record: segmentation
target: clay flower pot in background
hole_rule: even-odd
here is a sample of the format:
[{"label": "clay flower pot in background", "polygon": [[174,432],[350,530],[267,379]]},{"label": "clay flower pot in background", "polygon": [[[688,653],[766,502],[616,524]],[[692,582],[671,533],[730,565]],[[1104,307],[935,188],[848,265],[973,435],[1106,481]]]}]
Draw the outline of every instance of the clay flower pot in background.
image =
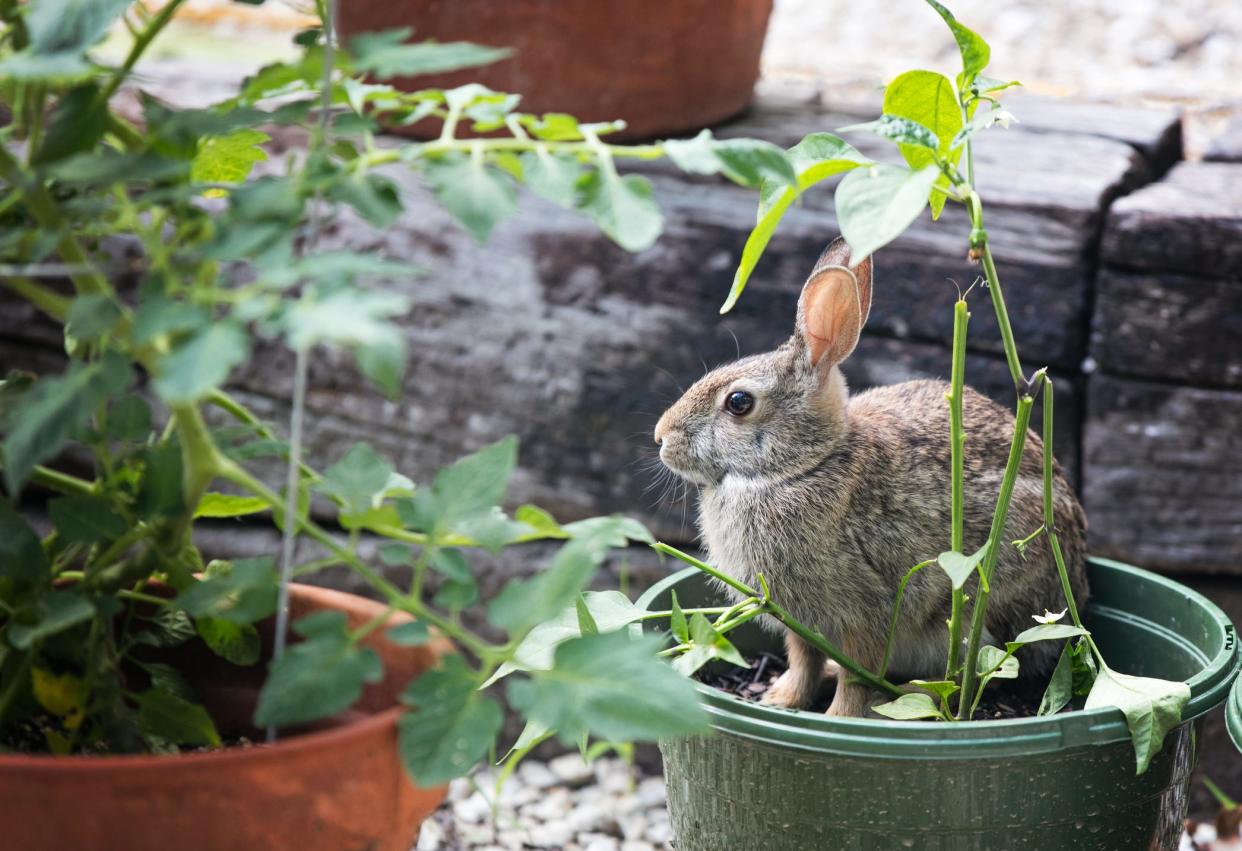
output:
[{"label": "clay flower pot in background", "polygon": [[[415,843],[421,823],[442,801],[446,788],[417,789],[403,770],[397,750],[398,695],[408,682],[433,666],[450,645],[442,640],[414,648],[391,645],[379,630],[364,640],[383,660],[385,679],[366,687],[360,700],[347,712],[269,745],[249,746],[177,755],[95,756],[0,755],[0,846],[25,851],[143,851],[289,848],[298,851],[406,851]],[[223,728],[248,724],[268,665],[237,669],[194,642],[178,650],[177,663]],[[381,614],[383,605],[354,595],[303,585],[292,585],[291,616],[295,618],[327,609],[346,612],[351,629]],[[265,659],[270,650],[271,620],[264,627]],[[261,742],[261,732],[252,729],[249,734]]]},{"label": "clay flower pot in background", "polygon": [[[489,66],[447,74],[392,81],[412,89],[449,88],[476,81],[496,90],[521,94],[523,112],[569,112],[583,121],[626,120],[627,128],[610,139],[645,139],[693,131],[719,122],[744,110],[751,99],[772,4],[771,0],[677,0],[660,3],[636,3],[630,0],[351,0],[340,5],[339,31],[345,40],[356,33],[412,26],[414,40],[467,41],[514,49],[513,57]],[[417,134],[434,133],[430,121],[410,129]]]}]

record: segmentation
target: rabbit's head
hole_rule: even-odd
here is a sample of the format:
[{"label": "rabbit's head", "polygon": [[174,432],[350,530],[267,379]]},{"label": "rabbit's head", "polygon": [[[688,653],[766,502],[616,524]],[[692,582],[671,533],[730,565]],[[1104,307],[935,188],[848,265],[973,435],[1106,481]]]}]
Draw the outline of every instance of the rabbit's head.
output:
[{"label": "rabbit's head", "polygon": [[844,414],[847,395],[846,385],[837,366],[853,351],[869,311],[871,300],[871,262],[869,257],[851,267],[848,246],[839,238],[822,253],[801,293],[793,337],[777,350],[740,360],[712,371],[693,385],[660,419],[654,432],[662,463],[681,476],[701,486],[714,486],[730,475],[746,479],[783,478],[812,468],[844,437]]}]

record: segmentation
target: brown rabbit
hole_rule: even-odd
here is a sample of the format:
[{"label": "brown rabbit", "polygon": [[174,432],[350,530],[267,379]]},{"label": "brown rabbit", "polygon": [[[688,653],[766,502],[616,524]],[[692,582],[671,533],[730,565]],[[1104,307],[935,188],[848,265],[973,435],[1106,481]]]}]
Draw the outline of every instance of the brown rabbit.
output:
[{"label": "brown rabbit", "polygon": [[[838,365],[853,351],[871,306],[871,258],[850,267],[848,246],[839,238],[824,252],[802,290],[793,338],[773,352],[748,357],[713,371],[693,385],[660,419],[654,433],[664,465],[700,487],[700,528],[712,563],[756,588],[762,571],[777,602],[872,671],[880,667],[895,591],[907,568],[950,548],[950,425],[945,382],[924,380],[873,389],[851,398]],[[1046,536],[1040,536],[1021,554],[1011,543],[1042,526],[1042,440],[1029,432],[990,592],[985,639],[997,645],[1033,625],[1032,615],[1064,609],[1063,594]],[[1012,437],[1013,414],[967,387],[964,396],[965,553],[985,543]],[[916,573],[905,592],[890,667],[894,676],[940,679],[947,656],[950,586],[946,575],[934,566]],[[824,655],[791,633],[785,634],[789,668],[768,693],[766,702],[792,708],[807,707],[827,672]],[[1078,605],[1088,597],[1084,563],[1085,515],[1058,467],[1055,473],[1054,519]],[[841,678],[827,714],[856,717],[867,711],[867,687]],[[1019,651],[1022,674],[1048,674],[1060,649],[1055,642],[1038,642]]]}]

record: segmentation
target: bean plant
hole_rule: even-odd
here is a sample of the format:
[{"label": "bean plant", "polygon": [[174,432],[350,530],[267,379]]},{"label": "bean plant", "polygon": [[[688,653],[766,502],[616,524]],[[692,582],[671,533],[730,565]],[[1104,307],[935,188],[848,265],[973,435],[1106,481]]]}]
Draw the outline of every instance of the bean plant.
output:
[{"label": "bean plant", "polygon": [[[675,604],[668,615],[683,670],[692,671],[712,658],[742,661],[723,633],[761,614],[773,616],[840,664],[848,674],[895,698],[874,708],[878,714],[894,719],[971,720],[989,683],[1018,676],[1020,648],[1035,641],[1061,641],[1065,644],[1037,712],[1042,716],[1062,711],[1076,695],[1085,697],[1084,708],[1118,707],[1125,715],[1133,741],[1138,773],[1145,771],[1167,732],[1177,725],[1190,695],[1188,684],[1123,674],[1110,668],[1076,607],[1054,525],[1052,491],[1054,386],[1046,367],[1027,373],[1019,357],[975,179],[973,141],[979,133],[1014,120],[996,96],[1019,83],[983,75],[991,57],[988,44],[936,0],[925,0],[947,25],[960,50],[962,69],[954,81],[935,71],[915,70],[898,75],[884,90],[883,113],[876,121],[844,128],[837,132],[869,132],[895,143],[904,164],[875,162],[832,133],[812,133],[786,152],[799,178],[796,187],[764,181],[756,224],[747,241],[722,314],[735,305],[784,213],[807,190],[829,178],[844,174],[834,193],[839,226],[855,258],[867,257],[901,235],[926,209],[937,220],[947,203],[962,204],[971,224],[963,246],[972,262],[981,263],[981,280],[992,303],[1015,392],[1015,427],[1008,461],[995,504],[989,540],[975,553],[963,552],[963,462],[965,450],[962,405],[969,312],[966,294],[960,294],[953,310],[951,388],[947,396],[951,425],[951,500],[950,549],[911,567],[895,591],[891,623],[895,626],[905,584],[919,570],[938,567],[948,575],[952,589],[948,653],[942,680],[917,680],[902,689],[885,679],[888,651],[880,671],[867,671],[818,634],[791,622],[766,588],[751,588],[688,555],[660,543],[657,548],[695,566],[732,587],[744,597],[737,606],[697,611],[689,622]],[[999,647],[981,643],[989,592],[999,552],[1005,545],[1021,548],[1046,535],[1060,575],[1066,607],[1062,613],[1031,613],[1037,623]],[[1043,465],[1043,524],[1021,541],[1001,540],[1035,400],[1042,399]]]},{"label": "bean plant", "polygon": [[[517,209],[518,186],[586,216],[619,245],[634,252],[653,244],[663,223],[647,179],[619,171],[618,162],[665,157],[677,143],[621,146],[605,140],[621,123],[583,123],[568,115],[520,113],[518,97],[476,85],[406,92],[386,80],[476,67],[507,56],[508,50],[465,43],[411,43],[409,29],[364,34],[338,45],[329,4],[318,4],[320,24],[297,35],[298,55],[248,76],[234,96],[204,108],[179,108],[144,92],[132,73],[184,3],[171,0],[155,11],[130,0],[0,0],[0,289],[61,326],[67,365],[37,374],[12,370],[0,384],[0,463],[6,499],[0,500],[0,747],[62,754],[142,752],[221,746],[223,737],[185,672],[152,660],[152,651],[199,640],[234,666],[262,665],[257,624],[275,615],[276,648],[252,720],[269,735],[344,711],[384,672],[364,639],[382,629],[394,643],[414,646],[443,635],[456,650],[404,691],[399,746],[408,773],[421,785],[444,783],[495,751],[503,714],[493,686],[505,673],[507,701],[531,723],[517,752],[552,734],[581,747],[680,734],[706,725],[689,683],[658,658],[658,642],[616,630],[643,615],[620,592],[583,592],[611,549],[652,539],[642,525],[618,515],[561,524],[536,506],[500,509],[517,456],[516,440],[504,438],[439,471],[400,471],[364,442],[322,467],[302,450],[309,359],[329,348],[346,351],[376,390],[396,398],[405,386],[406,342],[396,320],[414,309],[408,291],[416,272],[400,259],[319,246],[332,219],[351,215],[380,230],[394,224],[409,201],[390,174],[410,168],[449,214],[481,241]],[[384,616],[350,630],[342,613],[328,611],[287,625],[288,583],[331,567],[346,567],[386,604]],[[765,180],[794,187],[798,178],[783,150],[765,142],[698,140],[692,166],[756,188]],[[292,351],[293,406],[288,428],[264,421],[225,386],[277,346]],[[194,528],[223,518],[248,518],[282,530],[281,556],[205,561],[194,541]],[[474,555],[534,540],[560,544],[541,571],[509,582],[486,606],[479,604]],[[130,47],[118,65],[96,58],[99,40],[123,27]],[[399,141],[379,131],[426,125],[429,141]],[[16,506],[24,493],[46,518],[42,528]],[[489,627],[470,629],[461,615],[470,608]],[[264,473],[274,462],[285,469],[283,485]],[[414,619],[389,629],[394,612]]]}]

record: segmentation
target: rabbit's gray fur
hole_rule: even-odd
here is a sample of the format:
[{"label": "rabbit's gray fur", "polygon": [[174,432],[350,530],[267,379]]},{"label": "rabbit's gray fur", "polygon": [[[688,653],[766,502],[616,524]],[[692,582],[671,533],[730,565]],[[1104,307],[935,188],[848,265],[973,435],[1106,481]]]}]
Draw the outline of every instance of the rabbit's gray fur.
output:
[{"label": "rabbit's gray fur", "polygon": [[[762,571],[777,602],[871,670],[879,668],[896,588],[908,568],[950,548],[950,425],[946,382],[924,380],[873,389],[850,397],[837,364],[852,351],[870,306],[871,266],[869,258],[849,269],[848,247],[839,239],[824,253],[804,289],[794,336],[774,352],[749,357],[708,373],[662,416],[655,433],[665,465],[700,487],[700,529],[712,563],[754,587]],[[1066,607],[1046,535],[1037,537],[1021,555],[1012,543],[1042,526],[1042,440],[1029,431],[988,601],[986,628],[991,643],[1006,641],[1033,624],[1032,615]],[[972,553],[986,541],[1015,423],[1012,413],[967,387],[963,399],[965,433],[965,553]],[[950,587],[946,575],[934,565],[914,575],[905,591],[890,670],[894,676],[940,679],[946,658]],[[1088,596],[1084,562],[1085,515],[1059,468],[1055,469],[1054,520],[1078,605]],[[809,704],[826,670],[823,656],[792,634],[785,635],[791,669],[768,693],[769,702],[797,708]],[[1058,642],[1038,642],[1018,651],[1022,674],[1048,674],[1060,649]],[[863,715],[870,695],[862,685],[840,682],[828,714]],[[741,388],[757,400],[751,412],[739,418],[723,411],[725,397]]]}]

